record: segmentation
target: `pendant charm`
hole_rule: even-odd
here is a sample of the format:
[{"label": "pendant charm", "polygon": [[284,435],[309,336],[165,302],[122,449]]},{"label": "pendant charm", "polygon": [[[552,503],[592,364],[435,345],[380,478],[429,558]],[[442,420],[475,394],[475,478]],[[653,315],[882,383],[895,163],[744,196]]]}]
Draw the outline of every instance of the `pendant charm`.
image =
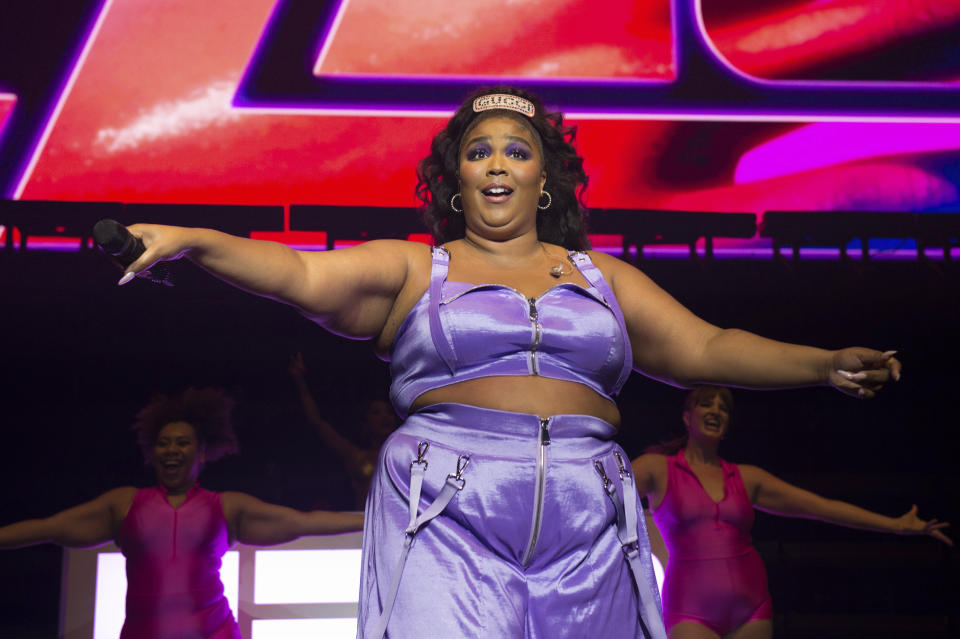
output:
[{"label": "pendant charm", "polygon": [[550,269],[550,275],[555,278],[559,278],[564,275],[563,269],[562,265],[556,265]]}]

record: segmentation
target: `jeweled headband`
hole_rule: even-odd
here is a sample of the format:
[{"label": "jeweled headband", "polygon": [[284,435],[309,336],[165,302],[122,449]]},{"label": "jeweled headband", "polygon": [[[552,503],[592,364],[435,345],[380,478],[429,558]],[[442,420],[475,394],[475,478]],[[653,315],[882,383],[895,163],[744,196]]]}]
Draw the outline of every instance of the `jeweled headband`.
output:
[{"label": "jeweled headband", "polygon": [[473,111],[478,113],[493,109],[504,109],[511,110],[532,118],[535,113],[535,108],[532,102],[522,97],[510,94],[490,94],[476,98],[473,102]]}]

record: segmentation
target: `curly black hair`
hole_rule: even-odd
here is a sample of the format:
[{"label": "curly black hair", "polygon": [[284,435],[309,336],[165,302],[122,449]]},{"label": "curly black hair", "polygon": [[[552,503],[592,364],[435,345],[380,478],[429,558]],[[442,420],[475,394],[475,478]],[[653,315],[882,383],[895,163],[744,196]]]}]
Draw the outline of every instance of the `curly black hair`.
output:
[{"label": "curly black hair", "polygon": [[152,462],[154,445],[160,431],[168,424],[182,421],[190,424],[194,429],[200,446],[205,449],[205,461],[214,461],[224,456],[237,453],[239,449],[237,439],[232,426],[231,413],[235,402],[223,391],[210,387],[200,389],[190,388],[177,395],[157,395],[142,409],[137,414],[137,419],[131,428],[136,432],[138,444],[148,465]]},{"label": "curly black hair", "polygon": [[[479,90],[466,99],[442,130],[433,138],[430,154],[418,163],[416,196],[424,205],[423,216],[436,244],[440,244],[464,237],[466,228],[463,216],[454,212],[449,205],[451,197],[459,191],[458,175],[460,146],[464,137],[477,123],[489,117],[511,117],[532,130],[542,147],[546,177],[545,191],[551,193],[552,201],[548,209],[540,211],[537,217],[537,232],[540,240],[559,245],[571,250],[584,250],[590,247],[586,234],[586,209],[581,198],[589,180],[583,168],[583,160],[575,150],[576,126],[564,125],[561,112],[547,112],[539,98],[523,90],[507,86],[496,86]],[[517,95],[530,101],[535,107],[534,117],[528,117],[507,109],[496,109],[475,113],[471,105],[477,97],[495,93]]]}]

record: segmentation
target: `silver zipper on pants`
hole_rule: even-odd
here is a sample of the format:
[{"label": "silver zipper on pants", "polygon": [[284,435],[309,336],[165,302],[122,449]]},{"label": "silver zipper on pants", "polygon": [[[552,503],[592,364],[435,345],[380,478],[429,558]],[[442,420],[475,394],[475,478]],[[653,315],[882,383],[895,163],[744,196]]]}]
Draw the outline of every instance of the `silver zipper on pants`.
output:
[{"label": "silver zipper on pants", "polygon": [[538,433],[538,445],[536,467],[536,478],[534,500],[533,519],[530,537],[522,561],[522,565],[527,566],[531,561],[540,533],[542,524],[543,506],[545,483],[546,457],[547,447],[550,443],[549,424],[549,419],[541,418]]}]

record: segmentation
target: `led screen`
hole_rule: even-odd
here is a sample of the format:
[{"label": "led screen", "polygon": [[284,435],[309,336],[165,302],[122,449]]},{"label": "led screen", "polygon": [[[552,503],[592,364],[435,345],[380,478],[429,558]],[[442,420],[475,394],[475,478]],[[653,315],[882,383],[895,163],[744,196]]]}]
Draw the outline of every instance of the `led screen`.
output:
[{"label": "led screen", "polygon": [[[924,2],[931,20],[883,0],[763,1],[690,0],[594,3],[583,0],[474,3],[270,0],[105,0],[32,152],[23,157],[12,195],[26,199],[252,204],[413,205],[414,167],[445,118],[470,87],[500,78],[532,87],[579,125],[578,145],[591,177],[586,203],[595,207],[760,212],[771,209],[944,211],[958,205],[960,154],[960,37],[960,12],[955,3]],[[903,50],[913,53],[909,63],[890,64]]]}]

